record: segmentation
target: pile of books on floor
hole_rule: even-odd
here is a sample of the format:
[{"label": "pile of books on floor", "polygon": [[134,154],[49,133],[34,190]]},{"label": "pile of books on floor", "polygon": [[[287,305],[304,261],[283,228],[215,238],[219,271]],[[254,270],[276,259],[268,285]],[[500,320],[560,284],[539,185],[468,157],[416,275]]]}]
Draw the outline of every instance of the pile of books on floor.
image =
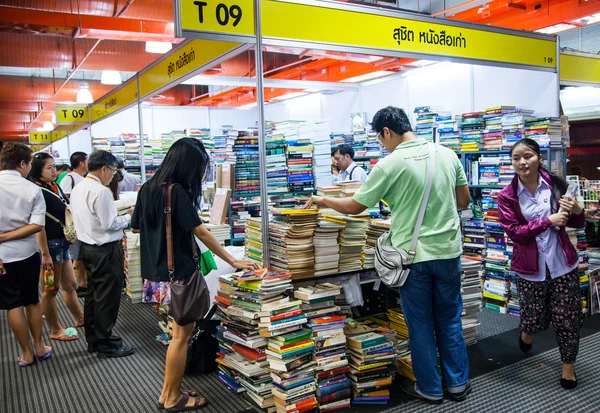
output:
[{"label": "pile of books on floor", "polygon": [[285,193],[288,191],[287,172],[288,172],[286,154],[285,156],[286,140],[285,134],[289,126],[287,122],[279,123],[266,122],[265,127],[266,160],[267,188],[269,194]]},{"label": "pile of books on floor", "polygon": [[332,216],[326,215],[323,219],[345,226],[340,231],[338,242],[340,246],[339,272],[343,272],[359,270],[362,268],[362,259],[361,255],[366,244],[368,223],[366,220],[359,219],[341,215],[339,216]]},{"label": "pile of books on floor", "polygon": [[392,375],[395,368],[396,354],[392,343],[386,341],[385,335],[370,332],[347,337],[347,342],[350,358],[350,371],[349,375],[353,392],[353,404],[387,404],[390,398],[390,389],[392,382]]},{"label": "pile of books on floor", "polygon": [[415,128],[417,137],[426,139],[431,142],[435,141],[434,140],[434,129],[436,126],[436,117],[440,114],[437,112],[432,110],[431,106],[424,106],[420,107],[417,107],[413,110],[416,115],[416,124]]},{"label": "pile of books on floor", "polygon": [[460,151],[462,142],[460,125],[461,117],[448,114],[442,116],[438,115],[435,120],[437,125],[437,130],[438,142],[442,145],[447,147],[456,152]]},{"label": "pile of books on floor", "polygon": [[560,118],[539,118],[537,119],[526,122],[525,131],[525,136],[535,140],[539,144],[541,148],[558,147],[562,147],[562,123]]},{"label": "pile of books on floor", "polygon": [[295,328],[296,323],[287,321],[275,324],[271,317],[291,312],[290,308],[298,308],[298,302],[294,303],[285,293],[291,288],[291,274],[284,272],[262,270],[219,276],[219,290],[215,298],[220,310],[219,315],[224,320],[218,328],[217,335],[219,350],[217,362],[219,365],[218,378],[234,392],[247,392],[249,398],[261,408],[269,408],[275,405],[272,394],[272,384],[266,350],[268,343],[267,338],[279,333],[283,334],[286,328]]},{"label": "pile of books on floor", "polygon": [[273,219],[269,226],[269,234],[271,257],[271,265],[277,269],[290,271],[296,280],[314,276],[315,268],[315,255],[313,243],[313,234],[318,225],[318,210],[314,209],[272,209]]},{"label": "pile of books on floor", "polygon": [[297,121],[288,121],[289,127],[285,135],[286,145],[286,152],[288,172],[288,190],[291,192],[312,192],[314,188],[313,163],[313,151],[312,136],[305,131],[304,133],[305,137],[300,134],[299,129],[306,123]]},{"label": "pile of books on floor", "polygon": [[312,286],[301,287],[294,291],[295,298],[302,300],[302,309],[309,322],[307,326],[312,329],[315,346],[313,354],[313,359],[315,366],[316,395],[320,411],[331,411],[350,406],[351,391],[350,386],[350,380],[346,377],[349,370],[346,352],[346,338],[344,331],[345,315],[340,314],[340,307],[335,305],[335,297],[341,293],[341,286],[329,283]]},{"label": "pile of books on floor", "polygon": [[390,328],[396,332],[396,339],[401,343],[402,349],[399,355],[397,366],[397,373],[410,379],[416,381],[412,368],[412,362],[410,354],[410,343],[409,339],[408,328],[401,309],[397,308],[387,310],[387,315],[390,322]]},{"label": "pile of books on floor", "polygon": [[483,112],[471,112],[462,114],[461,127],[462,136],[461,149],[462,152],[476,152],[481,150],[483,146],[483,132],[485,128],[485,122],[483,116]]},{"label": "pile of books on floor", "polygon": [[144,282],[141,276],[141,261],[139,241],[139,235],[126,231],[124,238],[125,273],[126,288],[125,291],[127,296],[132,303],[142,303],[143,287]]},{"label": "pile of books on floor", "polygon": [[[329,122],[325,120],[314,122],[312,134],[313,154],[313,169],[315,184],[315,186],[328,186],[332,185],[331,160],[330,129]],[[303,135],[303,129],[299,132]]]},{"label": "pile of books on floor", "polygon": [[461,256],[462,272],[462,281],[461,285],[463,306],[463,311],[461,317],[464,338],[467,345],[476,343],[476,335],[478,323],[478,315],[481,310],[482,301],[481,288],[481,277],[483,266],[483,260],[473,257]]},{"label": "pile of books on floor", "polygon": [[319,276],[337,274],[339,265],[339,248],[338,239],[340,230],[345,227],[339,224],[321,219],[314,231],[313,241],[315,254],[315,276]]},{"label": "pile of books on floor", "polygon": [[487,245],[486,252],[484,289],[483,294],[486,309],[502,313],[506,313],[508,304],[510,288],[509,259],[500,243],[490,243],[491,240],[498,241],[505,238],[502,227],[498,224],[486,223]]},{"label": "pile of books on floor", "polygon": [[235,184],[232,192],[237,195],[251,195],[260,192],[259,175],[258,148],[258,136],[255,134],[256,130],[252,129],[239,130],[233,129],[227,129],[222,132],[228,136],[227,145],[228,162],[235,164]]}]

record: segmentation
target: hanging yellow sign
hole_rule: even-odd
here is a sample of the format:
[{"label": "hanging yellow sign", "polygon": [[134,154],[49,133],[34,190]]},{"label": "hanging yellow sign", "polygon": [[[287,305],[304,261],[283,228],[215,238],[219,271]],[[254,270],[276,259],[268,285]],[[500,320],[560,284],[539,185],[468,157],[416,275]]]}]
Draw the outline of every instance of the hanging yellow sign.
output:
[{"label": "hanging yellow sign", "polygon": [[80,125],[63,125],[65,126],[60,126],[51,132],[52,142],[55,142],[76,131],[83,127]]},{"label": "hanging yellow sign", "polygon": [[120,87],[116,90],[106,95],[91,105],[91,121],[94,122],[99,120],[113,113],[131,105],[137,101],[137,77],[134,77]]},{"label": "hanging yellow sign", "polygon": [[254,36],[254,13],[253,0],[207,0],[201,1],[191,0],[178,0],[178,4],[179,8],[177,12],[181,20],[181,27],[185,30],[189,30],[207,32],[218,34],[250,36]]},{"label": "hanging yellow sign", "polygon": [[32,144],[39,144],[46,143],[50,144],[51,142],[51,132],[31,131],[29,133],[29,143]]},{"label": "hanging yellow sign", "polygon": [[89,116],[89,107],[86,105],[60,105],[56,104],[55,107],[56,123],[59,125],[88,124],[90,119]]},{"label": "hanging yellow sign", "polygon": [[[556,40],[542,35],[520,35],[517,31],[460,23],[441,23],[445,20],[418,16],[413,18],[409,14],[388,12],[384,14],[364,8],[349,8],[344,5],[331,5],[314,3],[306,4],[274,0],[261,0],[261,25],[264,44],[281,44],[281,40],[309,43],[301,46],[325,49],[332,47],[348,47],[375,54],[385,51],[437,57],[445,57],[533,66],[553,69],[557,66]],[[206,3],[205,11],[216,8],[211,0],[177,0],[180,12],[176,21],[176,34],[185,36],[236,35],[235,40],[249,43],[248,36],[255,36],[248,17],[253,14],[253,1],[221,2],[215,0],[215,4],[226,3],[229,8],[236,6],[236,11],[241,17],[234,31],[231,27],[231,18],[225,26],[208,19],[212,15],[198,12],[198,3]]]},{"label": "hanging yellow sign", "polygon": [[560,78],[561,82],[590,83],[600,84],[600,57],[569,54],[560,53]]},{"label": "hanging yellow sign", "polygon": [[139,78],[140,84],[140,93],[142,98],[147,96],[157,91],[167,85],[175,81],[231,51],[240,45],[240,43],[235,43],[219,41],[203,40],[194,40],[185,44],[166,56],[159,62],[140,74]]},{"label": "hanging yellow sign", "polygon": [[29,145],[32,151],[35,152],[39,151],[47,147],[49,145],[41,144],[37,144],[33,145]]}]

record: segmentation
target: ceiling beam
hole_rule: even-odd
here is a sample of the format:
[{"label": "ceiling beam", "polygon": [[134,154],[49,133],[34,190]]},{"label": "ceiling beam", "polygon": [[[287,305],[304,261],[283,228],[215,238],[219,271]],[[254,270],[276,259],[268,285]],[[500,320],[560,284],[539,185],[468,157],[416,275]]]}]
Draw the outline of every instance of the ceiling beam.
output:
[{"label": "ceiling beam", "polygon": [[91,15],[64,13],[0,6],[0,21],[18,25],[23,25],[35,31],[36,27],[43,28],[42,33],[51,34],[59,33],[59,28],[64,29],[65,27],[74,29],[79,28],[77,32],[77,38],[92,38],[106,40],[124,40],[178,42],[174,36],[174,26],[172,22],[166,22]]}]

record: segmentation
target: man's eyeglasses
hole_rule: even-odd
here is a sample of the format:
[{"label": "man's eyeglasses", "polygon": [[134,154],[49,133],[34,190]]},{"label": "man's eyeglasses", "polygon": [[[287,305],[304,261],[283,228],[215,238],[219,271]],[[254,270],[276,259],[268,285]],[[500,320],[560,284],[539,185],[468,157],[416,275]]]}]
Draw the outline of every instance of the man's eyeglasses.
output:
[{"label": "man's eyeglasses", "polygon": [[376,136],[377,139],[380,140],[381,140],[382,136],[381,135],[383,131],[383,130],[379,132],[378,132]]},{"label": "man's eyeglasses", "polygon": [[105,167],[112,171],[113,175],[115,175],[117,173],[118,169],[116,168],[112,168],[108,166]]}]

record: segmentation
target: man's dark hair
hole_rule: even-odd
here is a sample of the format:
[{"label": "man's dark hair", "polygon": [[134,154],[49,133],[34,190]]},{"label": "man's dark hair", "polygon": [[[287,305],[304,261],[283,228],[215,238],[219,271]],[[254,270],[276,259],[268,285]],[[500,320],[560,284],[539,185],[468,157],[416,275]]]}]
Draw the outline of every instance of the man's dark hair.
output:
[{"label": "man's dark hair", "polygon": [[57,172],[60,173],[67,171],[68,171],[69,166],[66,164],[62,164],[58,166],[57,167]]},{"label": "man's dark hair", "polygon": [[14,170],[18,168],[23,161],[27,164],[31,162],[32,158],[33,151],[27,146],[23,144],[16,142],[8,142],[3,145],[0,155],[0,162],[2,166],[1,170]]},{"label": "man's dark hair", "polygon": [[124,169],[125,165],[124,167],[124,161],[122,159],[118,158],[118,169]]},{"label": "man's dark hair", "polygon": [[374,116],[371,124],[375,132],[379,134],[383,131],[384,127],[388,127],[392,131],[399,135],[402,135],[408,132],[412,132],[412,128],[408,117],[404,110],[393,106],[389,106],[378,111]]},{"label": "man's dark hair", "polygon": [[85,162],[85,161],[88,157],[87,153],[81,152],[74,152],[71,156],[70,158],[71,168],[73,170],[78,168],[81,162]]},{"label": "man's dark hair", "polygon": [[88,171],[92,172],[100,170],[102,167],[106,166],[113,169],[117,167],[118,162],[116,157],[109,152],[102,150],[97,150],[92,153],[89,158],[88,163]]},{"label": "man's dark hair", "polygon": [[337,153],[338,153],[342,156],[349,155],[352,160],[353,160],[355,154],[353,149],[350,145],[346,144],[341,144],[335,148],[332,152],[332,156],[333,156]]}]

